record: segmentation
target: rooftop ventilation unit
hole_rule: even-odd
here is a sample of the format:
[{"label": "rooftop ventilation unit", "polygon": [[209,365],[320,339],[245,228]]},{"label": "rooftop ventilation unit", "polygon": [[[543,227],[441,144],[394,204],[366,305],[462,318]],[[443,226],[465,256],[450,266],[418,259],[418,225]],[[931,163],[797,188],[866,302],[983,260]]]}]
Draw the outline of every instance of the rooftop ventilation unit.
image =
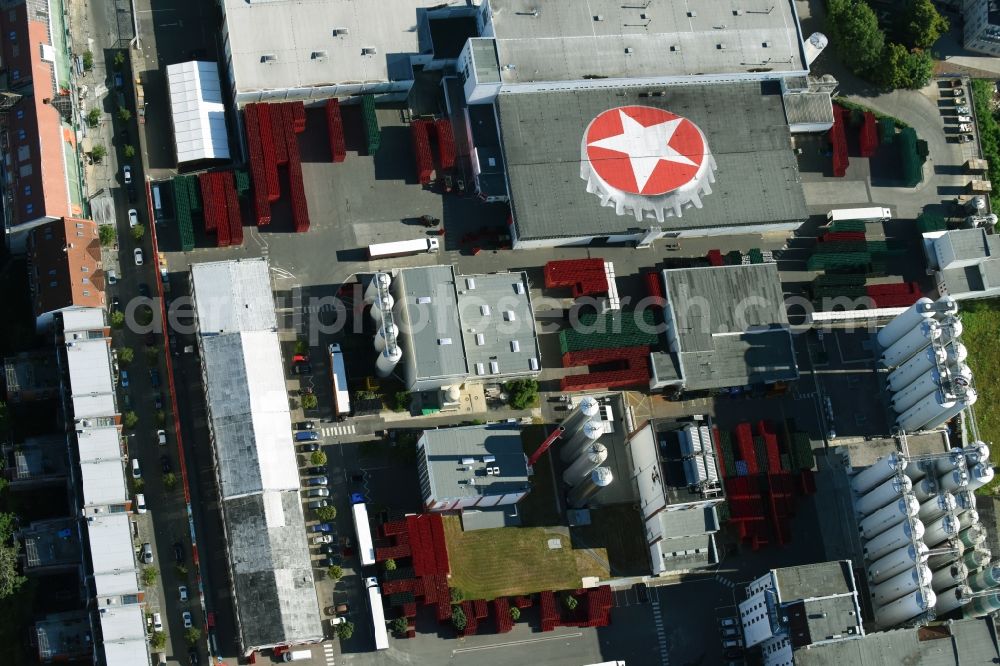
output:
[{"label": "rooftop ventilation unit", "polygon": [[261,63],[265,63],[269,64],[272,63],[277,62],[278,58],[275,54],[265,54],[261,56]]},{"label": "rooftop ventilation unit", "polygon": [[626,47],[624,50],[625,54],[632,54],[634,50],[633,49],[632,47]]},{"label": "rooftop ventilation unit", "polygon": [[508,310],[504,312],[504,319],[507,321],[511,321],[511,322],[516,320],[516,316],[514,311],[512,310]]},{"label": "rooftop ventilation unit", "polygon": [[765,48],[770,48],[771,44],[771,42],[769,41],[765,41],[762,43],[762,47]]},{"label": "rooftop ventilation unit", "polygon": [[498,475],[500,474],[500,470],[499,466],[495,466],[491,468],[492,470],[493,475]]},{"label": "rooftop ventilation unit", "polygon": [[475,363],[476,370],[476,374],[479,375],[484,375],[485,373],[485,368],[484,363]]},{"label": "rooftop ventilation unit", "polygon": [[493,474],[493,469],[489,467],[487,467],[486,470],[485,469],[487,475],[492,476]]},{"label": "rooftop ventilation unit", "polygon": [[471,278],[466,278],[466,283],[467,289],[472,290],[476,289],[476,284],[475,279],[470,277]]},{"label": "rooftop ventilation unit", "polygon": [[514,352],[518,352],[520,351],[519,342],[518,340],[511,340],[510,343],[511,351]]},{"label": "rooftop ventilation unit", "polygon": [[514,285],[515,292],[520,295],[522,295],[525,293],[525,289],[523,283],[519,282]]},{"label": "rooftop ventilation unit", "polygon": [[494,455],[484,455],[482,459],[483,464],[484,463],[490,463],[495,462],[496,459]]},{"label": "rooftop ventilation unit", "polygon": [[460,461],[462,465],[471,465],[475,462],[473,457],[462,457]]},{"label": "rooftop ventilation unit", "polygon": [[603,15],[594,15],[593,18],[593,20],[599,22],[604,20],[604,19]]},{"label": "rooftop ventilation unit", "polygon": [[484,305],[480,306],[481,315],[485,316],[489,316],[491,313],[491,309],[489,305]]},{"label": "rooftop ventilation unit", "polygon": [[741,9],[734,9],[732,13],[733,13],[734,16],[739,16],[743,15],[743,10]]},{"label": "rooftop ventilation unit", "polygon": [[431,297],[425,296],[421,296],[423,297],[418,297],[416,301],[418,305],[419,304],[430,304],[431,302]]},{"label": "rooftop ventilation unit", "polygon": [[345,27],[341,28],[332,28],[332,36],[339,36],[348,35],[350,32],[348,28]]},{"label": "rooftop ventilation unit", "polygon": [[500,371],[498,362],[496,361],[490,361],[490,368],[491,374],[499,374]]},{"label": "rooftop ventilation unit", "polygon": [[539,369],[539,363],[537,359],[536,358],[533,358],[529,359],[529,365],[530,369],[534,371],[538,371]]},{"label": "rooftop ventilation unit", "polygon": [[450,338],[439,338],[438,340],[438,344],[443,346],[446,345],[451,345],[452,343],[452,339]]},{"label": "rooftop ventilation unit", "polygon": [[686,13],[689,18],[693,18],[697,17],[697,12],[694,10],[690,10]]},{"label": "rooftop ventilation unit", "polygon": [[361,54],[364,56],[372,56],[377,55],[377,48],[373,47],[363,47]]},{"label": "rooftop ventilation unit", "polygon": [[726,47],[724,43],[721,43],[717,44],[717,49],[720,50],[725,50],[726,48]]},{"label": "rooftop ventilation unit", "polygon": [[316,60],[325,60],[328,56],[328,52],[324,50],[316,51],[311,53],[311,59]]},{"label": "rooftop ventilation unit", "polygon": [[681,50],[681,45],[679,44],[675,44],[670,46],[670,51],[673,52],[680,52]]},{"label": "rooftop ventilation unit", "polygon": [[476,342],[477,346],[481,346],[485,345],[485,337],[483,333],[477,333],[475,337],[476,337]]}]

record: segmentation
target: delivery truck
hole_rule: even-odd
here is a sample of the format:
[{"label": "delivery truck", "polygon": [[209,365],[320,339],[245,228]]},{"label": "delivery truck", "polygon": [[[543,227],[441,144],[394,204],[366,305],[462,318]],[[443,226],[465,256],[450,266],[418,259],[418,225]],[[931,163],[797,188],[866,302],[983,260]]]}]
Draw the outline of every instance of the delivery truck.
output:
[{"label": "delivery truck", "polygon": [[368,256],[370,260],[412,255],[422,253],[429,253],[437,251],[439,247],[439,241],[435,238],[424,238],[411,240],[372,244],[368,246]]}]

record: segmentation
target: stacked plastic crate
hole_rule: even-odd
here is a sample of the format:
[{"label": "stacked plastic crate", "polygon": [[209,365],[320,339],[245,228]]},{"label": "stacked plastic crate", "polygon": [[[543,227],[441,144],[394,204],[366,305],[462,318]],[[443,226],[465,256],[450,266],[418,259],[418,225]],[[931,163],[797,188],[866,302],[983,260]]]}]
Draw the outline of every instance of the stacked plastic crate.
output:
[{"label": "stacked plastic crate", "polygon": [[507,633],[513,629],[514,623],[510,615],[510,606],[506,597],[499,597],[494,599],[492,603],[493,607],[493,611],[498,633]]},{"label": "stacked plastic crate", "polygon": [[327,122],[329,142],[332,162],[336,163],[345,161],[346,157],[346,145],[342,118],[339,100],[335,99],[331,99],[326,102],[325,109]]},{"label": "stacked plastic crate", "polygon": [[369,155],[373,155],[380,149],[381,134],[375,110],[374,96],[370,94],[366,94],[362,96],[362,115],[366,133],[367,149]]},{"label": "stacked plastic crate", "polygon": [[451,122],[447,119],[438,119],[434,121],[434,127],[438,145],[438,149],[439,163],[442,170],[449,170],[454,167],[456,154],[455,149],[454,136]]},{"label": "stacked plastic crate", "polygon": [[258,104],[258,127],[264,158],[264,172],[266,179],[266,190],[269,203],[273,203],[280,198],[280,185],[278,177],[278,167],[277,152],[275,144],[274,119],[271,114],[275,108],[272,104]]},{"label": "stacked plastic crate", "polygon": [[649,381],[649,346],[632,347],[588,349],[572,352],[568,352],[563,355],[563,367],[602,365],[614,364],[619,368],[563,377],[561,381],[561,390],[566,391],[592,390],[602,388],[613,389],[647,385]]},{"label": "stacked plastic crate", "polygon": [[174,177],[172,184],[174,209],[177,222],[182,250],[186,252],[194,249],[195,243],[188,191],[189,182],[187,177]]},{"label": "stacked plastic crate", "polygon": [[271,216],[263,149],[259,126],[258,104],[248,104],[244,110],[244,115],[251,173],[253,183],[255,222],[257,226],[265,226],[270,223]]},{"label": "stacked plastic crate", "polygon": [[218,174],[224,197],[226,207],[230,241],[231,245],[242,245],[243,241],[243,230],[240,206],[233,172],[228,170]]},{"label": "stacked plastic crate", "polygon": [[552,591],[542,591],[540,597],[541,631],[551,631],[557,626],[560,618],[556,604],[555,597]]},{"label": "stacked plastic crate", "polygon": [[284,136],[288,161],[288,174],[293,223],[295,231],[301,233],[308,231],[310,226],[310,221],[301,167],[301,161],[297,135],[304,130],[304,110],[302,116],[303,120],[300,124],[296,121],[297,113],[296,108],[302,105],[301,101],[283,104]]},{"label": "stacked plastic crate", "polygon": [[849,165],[848,152],[845,128],[845,116],[848,113],[843,108],[836,104],[833,106],[834,118],[834,124],[830,131],[830,139],[832,147],[832,169],[834,177],[842,177],[846,175],[846,170]]},{"label": "stacked plastic crate", "polygon": [[416,166],[417,179],[421,185],[428,185],[433,178],[434,164],[430,144],[429,131],[430,121],[418,119],[411,122],[410,128]]},{"label": "stacked plastic crate", "polygon": [[549,289],[570,287],[572,297],[606,295],[609,289],[604,260],[599,258],[559,260],[546,262],[544,269],[545,288]]},{"label": "stacked plastic crate", "polygon": [[723,255],[719,249],[710,249],[707,254],[707,259],[711,265],[716,267],[723,266]]},{"label": "stacked plastic crate", "polygon": [[867,158],[873,156],[877,149],[879,144],[878,130],[876,118],[872,112],[866,111],[864,114],[864,119],[860,129],[859,140],[860,155]]},{"label": "stacked plastic crate", "polygon": [[883,308],[896,307],[908,307],[922,296],[918,284],[914,282],[873,285],[869,285],[866,289],[867,293],[877,307]]}]

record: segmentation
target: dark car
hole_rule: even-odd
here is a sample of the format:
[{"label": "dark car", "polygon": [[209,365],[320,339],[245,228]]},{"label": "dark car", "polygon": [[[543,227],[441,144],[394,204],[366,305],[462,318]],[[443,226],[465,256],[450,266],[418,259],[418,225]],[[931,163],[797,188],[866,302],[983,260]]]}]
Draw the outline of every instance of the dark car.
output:
[{"label": "dark car", "polygon": [[328,557],[323,559],[319,560],[318,565],[322,568],[327,568],[333,566],[339,566],[343,560],[339,557]]},{"label": "dark car", "polygon": [[160,459],[161,463],[162,473],[167,474],[172,472],[172,464],[169,457],[163,454]]},{"label": "dark car", "polygon": [[295,423],[295,428],[298,430],[311,430],[315,429],[315,423],[312,421],[301,421]]},{"label": "dark car", "polygon": [[160,386],[160,377],[158,369],[150,369],[149,373],[150,379],[151,384],[153,389],[158,389]]},{"label": "dark car", "polygon": [[320,450],[320,446],[315,443],[308,443],[300,445],[300,451],[304,453],[308,453],[315,452]]},{"label": "dark car", "polygon": [[311,527],[311,531],[316,532],[320,532],[327,533],[335,531],[331,523],[321,523]]},{"label": "dark car", "polygon": [[325,466],[310,466],[305,469],[305,474],[316,475],[324,475],[328,472]]},{"label": "dark car", "polygon": [[174,553],[176,562],[180,564],[184,563],[185,559],[184,548],[182,543],[178,541],[173,544]]},{"label": "dark car", "polygon": [[305,363],[296,363],[292,368],[293,374],[300,374],[298,375],[311,374],[312,370],[311,364]]},{"label": "dark car", "polygon": [[118,296],[113,296],[111,302],[112,306],[112,310],[116,312],[122,312],[120,300]]},{"label": "dark car", "polygon": [[340,557],[341,547],[339,543],[334,542],[334,543],[325,544],[321,547],[321,551],[326,554],[332,556],[334,556],[329,559],[335,559],[339,561],[341,559]]},{"label": "dark car", "polygon": [[159,411],[163,409],[163,400],[161,394],[157,394],[154,398],[154,405],[155,409]]},{"label": "dark car", "polygon": [[294,438],[295,442],[304,442],[317,441],[319,440],[319,436],[316,432],[312,431],[302,431],[295,433]]},{"label": "dark car", "polygon": [[200,659],[199,654],[196,648],[191,648],[189,651],[189,658],[191,666],[198,666],[200,663]]},{"label": "dark car", "polygon": [[138,286],[138,291],[141,296],[146,297],[150,297],[150,291],[149,286],[145,283],[140,283]]},{"label": "dark car", "polygon": [[648,603],[649,599],[647,585],[644,583],[639,583],[634,586],[634,588],[637,594],[638,601],[641,603]]},{"label": "dark car", "polygon": [[157,341],[156,340],[156,336],[153,332],[148,332],[145,337],[145,346],[150,347],[156,346]]}]

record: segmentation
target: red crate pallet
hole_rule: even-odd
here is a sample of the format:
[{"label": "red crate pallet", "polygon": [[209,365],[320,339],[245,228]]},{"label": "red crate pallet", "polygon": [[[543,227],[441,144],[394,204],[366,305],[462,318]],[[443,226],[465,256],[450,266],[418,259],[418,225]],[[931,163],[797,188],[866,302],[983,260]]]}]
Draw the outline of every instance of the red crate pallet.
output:
[{"label": "red crate pallet", "polygon": [[233,171],[229,170],[221,174],[221,180],[224,193],[229,226],[230,239],[232,245],[242,245],[244,240],[243,235],[243,229],[240,205],[236,190]]},{"label": "red crate pallet", "polygon": [[649,354],[649,345],[644,345],[630,347],[587,349],[564,353],[562,357],[563,367],[602,365],[618,362],[622,365],[623,369],[640,360],[645,361]]},{"label": "red crate pallet", "polygon": [[554,595],[552,591],[542,591],[540,595],[541,623],[541,631],[551,631],[556,627],[560,617],[557,609]]},{"label": "red crate pallet", "polygon": [[271,104],[262,103],[258,105],[258,122],[261,145],[263,150],[264,162],[263,160],[267,187],[267,196],[270,203],[277,201],[280,197],[280,186],[278,178],[276,151],[274,143],[274,132],[272,126]]},{"label": "red crate pallet", "polygon": [[635,387],[648,386],[650,376],[647,368],[636,368],[624,371],[599,372],[582,375],[571,375],[561,379],[560,384],[562,391],[582,391],[604,389],[621,389]]},{"label": "red crate pallet", "polygon": [[833,104],[834,118],[834,123],[830,133],[830,139],[832,146],[832,170],[835,177],[845,177],[849,162],[847,144],[845,129],[845,110],[838,105]]},{"label": "red crate pallet", "polygon": [[478,630],[478,618],[477,618],[471,601],[466,600],[460,604],[466,617],[467,623],[465,629],[460,633],[464,636],[474,635]]},{"label": "red crate pallet", "polygon": [[438,119],[434,121],[434,127],[438,145],[439,159],[440,166],[444,170],[453,169],[455,162],[455,147],[453,130],[451,122],[446,119]]},{"label": "red crate pallet", "polygon": [[904,282],[900,283],[870,285],[866,287],[867,294],[871,296],[882,295],[903,295],[919,293],[919,285],[914,282]]},{"label": "red crate pallet", "polygon": [[412,122],[410,128],[416,168],[417,178],[421,185],[427,185],[431,182],[434,170],[433,158],[430,146],[428,129],[429,121],[417,119]]},{"label": "red crate pallet", "polygon": [[301,133],[305,130],[306,124],[306,116],[303,101],[296,101],[288,103],[292,106],[294,133]]},{"label": "red crate pallet", "polygon": [[529,608],[533,606],[533,601],[531,596],[527,595],[522,595],[520,596],[515,596],[513,599],[513,603],[517,608],[522,609]]},{"label": "red crate pallet", "polygon": [[759,471],[753,446],[751,428],[748,423],[740,423],[734,431],[737,448],[738,457],[746,463],[749,474],[757,474]]},{"label": "red crate pallet", "polygon": [[723,266],[724,262],[723,256],[720,249],[711,249],[707,254],[707,258],[711,266]]},{"label": "red crate pallet", "polygon": [[393,536],[408,532],[406,520],[399,520],[395,521],[391,521],[383,524],[380,528],[384,536]]},{"label": "red crate pallet", "polygon": [[827,232],[820,237],[819,242],[855,241],[865,241],[866,237],[865,232],[859,232]]},{"label": "red crate pallet", "polygon": [[338,99],[331,99],[326,102],[325,108],[327,121],[328,135],[332,162],[336,163],[345,161],[346,157],[346,145],[344,133],[342,117]]},{"label": "red crate pallet", "polygon": [[504,597],[500,597],[493,600],[493,611],[498,633],[507,633],[513,629],[514,623],[510,615],[510,606],[508,600]]},{"label": "red crate pallet", "polygon": [[259,109],[257,104],[248,104],[244,110],[244,117],[254,194],[254,218],[257,226],[264,226],[269,224],[271,219],[266,171],[259,127]]},{"label": "red crate pallet", "polygon": [[731,472],[735,474],[735,470],[727,470],[725,463],[725,459],[722,453],[722,449],[718,427],[713,425],[711,432],[711,436],[720,477],[726,478]]},{"label": "red crate pallet", "polygon": [[288,121],[283,116],[292,114],[286,104],[271,104],[269,106],[271,125],[271,131],[274,145],[275,157],[275,165],[280,166],[287,164],[289,158],[286,138],[286,134],[289,133]]},{"label": "red crate pallet", "polygon": [[473,600],[473,606],[475,615],[478,620],[484,619],[488,617],[488,606],[486,600],[481,599]]},{"label": "red crate pallet", "polygon": [[877,124],[877,120],[872,112],[866,111],[864,114],[864,119],[860,131],[859,139],[860,155],[863,157],[870,157],[874,155],[877,149],[879,142]]},{"label": "red crate pallet", "polygon": [[545,264],[544,271],[545,287],[550,289],[570,287],[574,298],[586,295],[590,296],[607,295],[609,288],[604,260],[599,258],[560,260],[549,261]]},{"label": "red crate pallet", "polygon": [[406,618],[415,618],[416,616],[417,608],[416,603],[411,602],[402,605],[402,616]]},{"label": "red crate pallet", "polygon": [[652,271],[646,271],[643,275],[647,293],[653,300],[656,307],[663,307],[665,304],[664,291],[661,277],[659,273]]}]

